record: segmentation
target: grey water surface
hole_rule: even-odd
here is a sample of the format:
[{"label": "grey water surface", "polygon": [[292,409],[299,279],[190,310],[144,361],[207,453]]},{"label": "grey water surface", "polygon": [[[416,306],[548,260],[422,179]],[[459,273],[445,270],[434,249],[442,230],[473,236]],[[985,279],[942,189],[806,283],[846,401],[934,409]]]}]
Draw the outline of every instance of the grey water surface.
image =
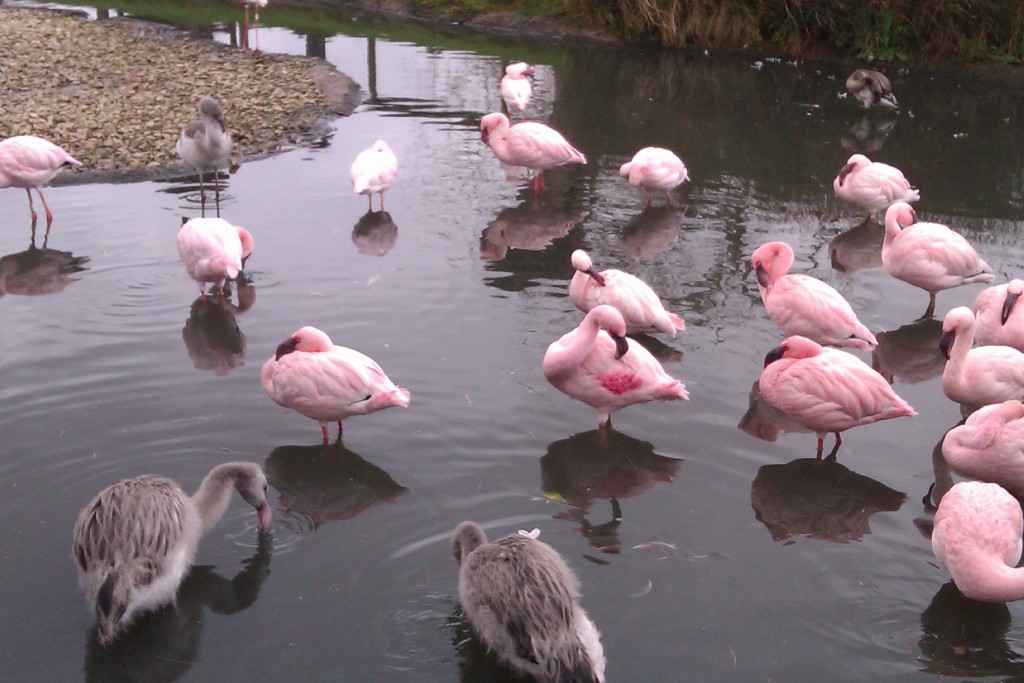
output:
[{"label": "grey water surface", "polygon": [[[903,109],[897,117],[869,116],[839,93],[854,62],[769,60],[754,51],[730,57],[501,37],[408,25],[341,10],[331,16],[348,31],[315,39],[278,27],[260,32],[264,51],[319,52],[362,85],[365,102],[312,146],[244,164],[229,178],[221,216],[252,231],[256,247],[229,306],[202,302],[178,260],[174,239],[183,217],[200,214],[191,182],[70,185],[46,193],[56,217],[44,253],[40,229],[34,251],[23,191],[0,191],[0,339],[0,515],[4,529],[0,551],[0,681],[215,681],[488,682],[517,680],[472,638],[458,608],[449,533],[462,519],[475,519],[495,535],[536,527],[580,574],[585,607],[602,632],[609,681],[911,681],[1021,678],[1024,606],[978,606],[959,595],[932,558],[924,497],[933,481],[950,482],[935,447],[961,413],[941,392],[937,321],[918,322],[928,295],[887,275],[880,262],[881,229],[834,199],[831,180],[854,149],[900,167],[920,190],[919,217],[949,224],[969,238],[1003,279],[1024,272],[1024,145],[1021,88],[950,69],[901,66],[888,70]],[[254,513],[236,498],[223,522],[206,537],[176,606],[148,617],[111,649],[98,648],[69,554],[76,514],[98,490],[122,478],[159,473],[192,490],[212,465],[245,458],[266,466],[275,512],[272,536],[257,540]],[[920,414],[847,431],[836,463],[814,462],[814,435],[782,432],[750,399],[766,353],[781,339],[760,301],[748,256],[763,242],[780,238],[795,247],[796,269],[826,280],[842,292],[881,341],[873,362]],[[612,433],[597,432],[594,411],[547,385],[540,366],[545,348],[582,319],[567,297],[571,251],[587,248],[600,268],[621,267],[647,280],[688,324],[684,334],[643,340],[689,389],[691,401],[632,406],[614,415]],[[260,390],[259,368],[283,339],[305,324],[375,358],[413,396],[410,406],[347,420],[343,444],[322,447],[318,424],[274,404]],[[561,130],[588,157],[589,165],[552,171],[537,202],[526,179],[510,180],[479,136],[479,118],[499,108],[502,65],[519,59],[538,64],[531,115]],[[616,170],[646,144],[673,148],[686,162],[693,180],[650,208]],[[366,198],[352,194],[347,171],[354,156],[380,138],[389,142],[401,165],[383,215],[366,216]],[[939,293],[937,315],[972,301],[981,285]],[[273,2],[260,17],[274,24]]]}]

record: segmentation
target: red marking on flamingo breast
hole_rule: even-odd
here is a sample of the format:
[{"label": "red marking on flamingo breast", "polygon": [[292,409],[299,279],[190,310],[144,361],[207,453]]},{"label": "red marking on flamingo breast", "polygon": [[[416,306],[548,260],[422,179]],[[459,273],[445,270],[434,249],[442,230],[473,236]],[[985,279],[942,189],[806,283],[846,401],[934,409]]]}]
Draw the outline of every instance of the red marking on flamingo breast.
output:
[{"label": "red marking on flamingo breast", "polygon": [[610,375],[597,377],[600,384],[607,390],[614,394],[619,395],[639,388],[642,384],[642,379],[636,373],[628,372],[621,372]]}]

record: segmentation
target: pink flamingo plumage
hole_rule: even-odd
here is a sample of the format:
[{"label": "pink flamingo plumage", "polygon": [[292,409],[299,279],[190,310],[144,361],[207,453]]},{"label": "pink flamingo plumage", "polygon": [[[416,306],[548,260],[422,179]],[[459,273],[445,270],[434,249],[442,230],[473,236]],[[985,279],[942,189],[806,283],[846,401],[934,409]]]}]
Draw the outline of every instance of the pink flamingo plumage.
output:
[{"label": "pink flamingo plumage", "polygon": [[410,392],[394,384],[376,361],[353,349],[334,345],[328,335],[315,327],[307,326],[300,329],[279,345],[274,356],[263,365],[261,372],[261,382],[265,392],[277,403],[320,422],[325,444],[329,441],[328,422],[337,421],[339,439],[343,431],[342,420],[350,416],[367,414],[389,407],[406,407],[410,399]]},{"label": "pink flamingo plumage", "polygon": [[1024,521],[1020,504],[1014,496],[995,483],[971,481],[957,483],[942,497],[935,515],[931,541],[934,554],[940,565],[953,579],[958,589],[968,598],[989,602],[1005,602],[1024,598],[1024,568],[1016,567],[1021,558]]},{"label": "pink flamingo plumage", "polygon": [[364,195],[368,197],[370,211],[372,211],[372,195],[378,192],[380,196],[381,210],[384,211],[384,192],[391,187],[397,174],[398,166],[397,158],[385,141],[377,140],[373,146],[359,153],[350,168],[350,179],[355,193]]},{"label": "pink flamingo plumage", "polygon": [[767,354],[759,382],[761,398],[771,406],[803,426],[818,433],[817,457],[821,459],[825,433],[835,433],[836,443],[831,455],[835,454],[841,444],[840,432],[852,427],[889,419],[917,414],[905,400],[898,396],[886,380],[863,361],[848,353],[823,347],[815,341],[796,335],[788,338],[779,346]]},{"label": "pink flamingo plumage", "polygon": [[236,279],[243,266],[244,262],[252,253],[253,243],[252,235],[244,228],[235,226],[220,218],[201,218],[197,217],[185,222],[180,229],[177,238],[178,252],[188,274],[198,283],[203,300],[205,300],[204,284],[208,282],[217,282],[218,293],[223,297],[223,286],[226,279]]},{"label": "pink flamingo plumage", "polygon": [[631,160],[620,167],[620,176],[627,178],[631,185],[641,187],[647,194],[649,205],[655,192],[664,192],[669,203],[672,203],[671,190],[689,179],[686,167],[680,158],[671,150],[655,147],[645,147],[637,152]]},{"label": "pink flamingo plumage", "polygon": [[800,335],[826,345],[849,347],[869,351],[877,347],[877,340],[868,328],[860,322],[850,305],[840,293],[828,284],[808,275],[787,273],[795,260],[792,248],[784,242],[769,242],[755,250],[751,258],[755,271],[761,298],[770,317],[787,336]]},{"label": "pink flamingo plumage", "polygon": [[945,436],[942,443],[943,457],[953,470],[964,476],[995,483],[1018,495],[1024,494],[1024,405],[1018,400],[1008,400],[1002,403],[985,406],[970,415],[963,424],[951,429]]},{"label": "pink flamingo plumage", "polygon": [[920,198],[919,191],[912,187],[900,170],[890,165],[879,162],[873,162],[863,154],[853,154],[833,181],[834,192],[839,198],[867,211],[869,217],[887,208],[895,202],[914,202]]},{"label": "pink flamingo plumage", "polygon": [[500,89],[502,97],[511,115],[514,111],[518,111],[521,116],[525,116],[525,111],[532,94],[532,86],[528,77],[535,73],[535,67],[524,62],[511,64],[505,68],[505,75],[500,82]]},{"label": "pink flamingo plumage", "polygon": [[597,414],[600,427],[610,425],[611,412],[629,405],[656,400],[687,400],[688,394],[683,383],[667,374],[659,362],[640,344],[626,337],[626,324],[619,310],[607,305],[598,305],[589,311],[579,326],[551,344],[544,355],[542,369],[546,379],[560,391],[593,407]]},{"label": "pink flamingo plumage", "polygon": [[1018,306],[1019,297],[1024,293],[1024,280],[1014,279],[1007,283],[986,288],[977,295],[972,307],[976,315],[975,341],[980,345],[999,345],[1010,346],[1024,352],[1024,305]]},{"label": "pink flamingo plumage", "polygon": [[535,194],[539,194],[544,186],[542,174],[544,170],[565,165],[586,164],[586,157],[575,148],[557,131],[544,124],[533,122],[522,122],[510,126],[508,117],[501,113],[492,113],[483,117],[480,124],[482,141],[490,147],[498,159],[506,164],[528,168],[535,172],[534,183]]},{"label": "pink flamingo plumage", "polygon": [[1008,346],[985,346],[973,348],[976,321],[974,313],[968,307],[956,307],[948,312],[943,321],[943,332],[939,345],[947,360],[942,377],[942,387],[948,398],[967,407],[978,407],[1014,399],[1019,400],[1024,399],[1024,353]]},{"label": "pink flamingo plumage", "polygon": [[83,165],[60,147],[45,139],[29,135],[9,137],[0,143],[0,188],[13,187],[24,188],[27,193],[33,225],[37,219],[30,189],[35,188],[44,206],[48,230],[52,222],[52,217],[41,188],[49,184],[55,176],[68,167]]},{"label": "pink flamingo plumage", "polygon": [[666,311],[660,299],[650,286],[635,276],[617,269],[610,269],[598,272],[594,269],[589,255],[584,250],[575,250],[570,258],[575,271],[569,285],[570,300],[581,310],[587,312],[599,305],[605,304],[617,309],[626,323],[628,333],[660,331],[674,338],[677,332],[685,329],[685,322],[678,316]]},{"label": "pink flamingo plumage", "polygon": [[978,254],[966,239],[946,226],[938,223],[918,222],[913,208],[905,202],[896,202],[885,213],[885,235],[882,248],[882,261],[888,272],[895,277],[929,292],[929,305],[922,317],[929,318],[934,314],[937,292],[961,285],[980,282],[991,283],[994,279],[991,268]]}]

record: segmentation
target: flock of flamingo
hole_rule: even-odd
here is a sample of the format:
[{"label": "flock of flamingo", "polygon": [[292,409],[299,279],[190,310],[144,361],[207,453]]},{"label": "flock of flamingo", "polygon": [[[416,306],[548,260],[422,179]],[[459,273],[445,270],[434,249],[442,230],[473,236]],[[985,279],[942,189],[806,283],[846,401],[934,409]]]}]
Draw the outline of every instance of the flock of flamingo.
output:
[{"label": "flock of flamingo", "polygon": [[[976,412],[946,436],[942,451],[955,471],[983,482],[959,482],[939,502],[932,538],[934,554],[967,597],[998,602],[1024,598],[1024,569],[1015,568],[1021,557],[1024,518],[1015,496],[1024,494],[1024,308],[1018,305],[1024,281],[1017,279],[981,291],[972,308],[956,307],[945,315],[941,347],[947,358],[941,385],[949,398]],[[191,497],[167,479],[125,480],[104,490],[82,511],[75,526],[73,552],[83,587],[95,609],[100,642],[109,643],[131,623],[133,616],[170,602],[192,562],[200,538],[224,513],[233,487],[258,513],[258,531],[265,532],[271,517],[266,478],[255,463],[229,463],[213,469]],[[766,356],[758,387],[763,401],[816,435],[819,460],[827,433],[835,434],[834,458],[847,428],[917,414],[885,378],[857,357],[832,347],[872,350],[878,341],[839,292],[815,277],[789,272],[796,256],[788,243],[768,242],[752,252],[751,261],[766,312],[787,338]],[[556,551],[525,530],[490,543],[479,526],[466,521],[455,530],[451,546],[460,566],[459,597],[479,636],[509,665],[544,681],[603,681],[605,663],[597,631],[579,605],[578,580]],[[597,270],[586,252],[577,249],[571,256],[570,300],[585,314],[579,325],[549,345],[542,359],[543,376],[557,389],[593,408],[603,429],[614,411],[639,402],[689,399],[684,383],[666,373],[659,361],[627,334],[652,333],[674,336],[686,326],[641,279],[617,269]],[[971,283],[991,283],[995,276],[968,241],[945,225],[918,221],[911,204],[921,197],[898,169],[854,153],[833,181],[834,194],[871,216],[885,211],[882,262],[890,274],[929,293],[925,319],[934,315],[937,291]],[[410,403],[410,391],[396,385],[373,359],[355,350],[335,345],[325,332],[307,325],[286,338],[261,368],[261,385],[272,401],[319,422],[325,444],[330,423],[337,422],[339,439],[346,418]],[[253,248],[252,234],[220,217],[185,221],[176,237],[180,259],[204,298],[210,282],[222,297],[225,281],[237,278]],[[543,172],[559,166],[586,163],[586,157],[553,128],[531,120],[512,124],[504,112],[483,115],[480,136],[501,162],[534,171],[534,193],[544,192]],[[62,148],[32,135],[0,141],[0,186],[25,188],[34,222],[33,188],[40,195],[49,225],[53,217],[40,190],[65,168],[82,165]],[[217,172],[228,165],[232,140],[218,101],[205,96],[198,103],[198,118],[182,128],[176,151],[200,175],[200,191],[205,198],[204,175],[212,172],[218,198]],[[660,192],[672,203],[671,191],[689,179],[685,165],[673,151],[648,146],[620,168],[620,175],[646,192],[648,204]],[[397,174],[398,160],[383,140],[356,156],[349,173],[353,191],[382,203]],[[500,91],[510,113],[526,119],[534,67],[518,62],[507,67]],[[898,107],[887,79],[875,71],[857,70],[846,86],[865,106]]]}]

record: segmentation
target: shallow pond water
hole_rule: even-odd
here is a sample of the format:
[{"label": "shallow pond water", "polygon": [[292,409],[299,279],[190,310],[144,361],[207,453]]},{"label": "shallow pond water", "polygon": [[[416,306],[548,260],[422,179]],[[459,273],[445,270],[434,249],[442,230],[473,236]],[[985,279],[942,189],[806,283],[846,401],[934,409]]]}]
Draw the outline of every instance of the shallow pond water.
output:
[{"label": "shallow pond water", "polygon": [[[449,533],[463,519],[479,520],[493,536],[535,526],[580,574],[586,608],[602,632],[610,681],[894,681],[1021,676],[1022,606],[979,606],[960,597],[931,555],[924,495],[935,480],[949,481],[935,446],[961,415],[940,389],[937,321],[916,323],[928,297],[880,268],[880,230],[834,198],[830,182],[853,148],[900,167],[922,192],[918,215],[951,225],[970,238],[1003,279],[1024,269],[1024,152],[1020,91],[945,70],[902,67],[889,72],[904,111],[896,118],[866,116],[839,92],[853,63],[773,61],[755,53],[734,57],[586,46],[426,29],[341,11],[328,14],[337,34],[315,38],[281,27],[260,31],[263,50],[318,52],[362,84],[366,102],[314,146],[243,164],[229,179],[221,215],[253,232],[256,248],[229,307],[202,303],[178,260],[174,241],[182,217],[199,215],[195,188],[179,182],[70,185],[46,193],[56,218],[45,251],[33,250],[23,192],[0,191],[3,356],[0,360],[0,510],[5,528],[0,569],[4,622],[0,661],[3,681],[515,681],[470,635],[458,608]],[[274,534],[258,542],[253,513],[238,500],[205,540],[176,606],[146,619],[113,649],[98,649],[69,553],[74,517],[98,490],[124,477],[158,472],[192,489],[212,466],[230,459],[254,459],[269,472]],[[838,287],[882,341],[874,360],[920,415],[847,431],[837,464],[815,463],[813,434],[777,434],[749,404],[765,353],[781,339],[760,302],[748,256],[773,238],[794,246],[798,269]],[[688,325],[683,334],[644,341],[689,389],[691,401],[634,406],[616,414],[612,433],[599,433],[593,411],[547,385],[539,368],[544,349],[581,319],[567,297],[571,251],[582,246],[601,267],[622,267],[648,280]],[[308,323],[374,358],[412,395],[411,405],[347,421],[344,443],[323,448],[316,423],[273,404],[259,388],[259,367],[291,332]],[[519,59],[538,63],[532,114],[562,131],[589,158],[589,165],[550,172],[544,196],[534,202],[526,180],[509,180],[477,131],[480,116],[499,108],[502,64]],[[616,174],[620,164],[649,143],[672,148],[687,162],[692,181],[676,191],[674,208],[651,207]],[[347,181],[351,159],[377,139],[387,139],[400,161],[399,179],[386,196],[387,216],[370,215]],[[940,293],[938,314],[972,301],[980,285]]]}]

